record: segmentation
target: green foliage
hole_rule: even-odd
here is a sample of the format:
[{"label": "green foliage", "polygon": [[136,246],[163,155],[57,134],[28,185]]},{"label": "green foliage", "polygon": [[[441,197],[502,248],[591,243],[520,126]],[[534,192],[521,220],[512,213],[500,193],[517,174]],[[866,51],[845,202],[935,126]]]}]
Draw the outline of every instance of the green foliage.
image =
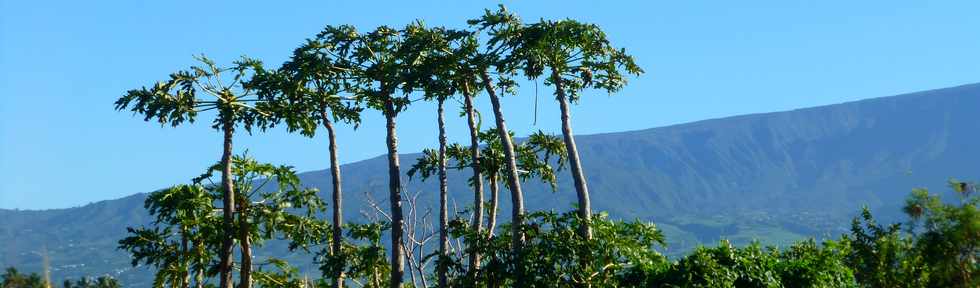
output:
[{"label": "green foliage", "polygon": [[[509,247],[511,229],[502,229],[502,234],[488,237],[484,234],[477,234],[467,226],[467,221],[460,220],[452,221],[451,232],[457,237],[463,237],[471,249],[477,249],[485,258],[479,269],[477,282],[493,287],[512,285],[518,272],[533,276],[524,280],[532,287],[575,287],[586,284],[601,287],[625,286],[643,277],[642,271],[651,270],[664,265],[666,258],[652,248],[664,245],[664,236],[653,224],[638,221],[630,222],[609,220],[603,213],[592,218],[596,237],[589,242],[575,235],[580,221],[574,213],[535,212],[529,214],[523,229],[526,239],[523,255],[515,255]],[[454,268],[457,275],[462,275],[465,259],[454,259],[447,265]],[[516,271],[515,257],[530,259],[523,267],[524,271]],[[457,277],[456,281],[462,281],[462,277]],[[584,258],[592,261],[581,262]]]},{"label": "green foliage", "polygon": [[980,211],[976,210],[980,199],[976,194],[975,184],[951,180],[950,184],[959,199],[956,203],[947,203],[942,201],[939,196],[930,194],[927,189],[915,189],[908,198],[904,209],[911,219],[909,225],[915,238],[915,251],[929,267],[929,287],[977,287],[980,283],[980,232]]},{"label": "green foliage", "polygon": [[722,241],[717,247],[707,248],[702,246],[689,255],[672,264],[668,269],[654,272],[648,280],[650,285],[661,287],[856,287],[852,272],[843,262],[847,252],[834,242],[827,242],[821,247],[812,240],[796,243],[783,252],[773,247],[763,248],[757,242],[745,247],[737,248],[727,241]]},{"label": "green foliage", "polygon": [[[515,48],[520,46],[521,35],[524,24],[519,16],[507,10],[503,5],[499,5],[497,10],[485,9],[484,14],[477,18],[468,20],[467,23],[478,31],[486,34],[488,38],[483,46],[485,46],[485,50],[476,54],[472,63],[482,71],[491,67],[496,67],[497,72],[511,74],[517,69],[516,65],[521,61],[516,57],[507,57]],[[510,81],[500,81],[503,82],[512,82]]]},{"label": "green foliage", "polygon": [[[158,267],[153,287],[180,286],[189,283],[190,276],[198,273],[209,278],[217,273],[217,252],[221,245],[222,226],[218,208],[224,205],[221,201],[221,187],[212,182],[213,173],[222,171],[222,166],[218,164],[210,168],[201,176],[192,180],[193,184],[176,186],[152,193],[146,198],[145,207],[156,218],[151,227],[126,228],[131,235],[119,241],[119,248],[131,253],[134,267],[140,263]],[[322,212],[325,205],[316,194],[317,190],[303,188],[291,167],[260,163],[246,156],[235,156],[232,169],[235,183],[243,195],[238,200],[238,212],[235,231],[247,230],[250,242],[259,247],[266,240],[282,237],[289,240],[290,249],[305,248],[321,243],[330,234],[328,225],[315,218],[316,213]]]},{"label": "green foliage", "polygon": [[580,91],[586,88],[601,89],[611,93],[619,90],[626,84],[625,73],[638,75],[644,72],[624,49],[613,47],[606,35],[598,25],[583,23],[569,19],[556,21],[544,20],[531,24],[524,24],[519,17],[500,6],[496,11],[486,10],[483,16],[467,21],[471,25],[481,31],[486,31],[489,36],[486,46],[493,52],[483,55],[484,62],[498,66],[498,72],[505,73],[520,69],[527,78],[534,79],[543,75],[546,68],[552,69],[546,80],[545,85],[553,85],[560,81],[560,89],[574,102],[578,101]]},{"label": "green foliage", "polygon": [[544,20],[537,23],[527,25],[519,36],[520,40],[511,40],[518,46],[514,48],[513,61],[522,63],[525,76],[532,78],[540,77],[548,67],[552,72],[545,81],[545,85],[554,85],[560,80],[560,87],[573,103],[578,100],[580,91],[586,88],[593,88],[605,90],[611,93],[620,90],[626,83],[624,73],[638,75],[644,72],[626,52],[625,49],[613,47],[600,27],[594,24],[588,24],[569,19],[556,21]]},{"label": "green foliage", "polygon": [[20,273],[15,267],[8,267],[3,274],[0,274],[0,283],[2,288],[42,288],[46,286],[44,280],[37,273],[25,274]]},{"label": "green foliage", "polygon": [[305,277],[301,277],[298,269],[288,264],[285,260],[275,258],[271,258],[266,261],[276,269],[270,270],[260,269],[252,273],[255,281],[256,287],[269,288],[278,287],[287,288],[327,287],[324,281],[311,280]]},{"label": "green foliage", "polygon": [[[24,274],[20,273],[15,267],[9,267],[5,269],[3,274],[0,274],[0,288],[47,288],[52,287],[51,283],[47,283],[41,276],[36,273]],[[109,276],[101,276],[97,278],[83,277],[74,281],[66,280],[62,283],[64,288],[118,288],[122,287],[117,280]]]},{"label": "green foliage", "polygon": [[[318,195],[318,189],[303,187],[292,167],[260,163],[246,155],[233,157],[232,171],[236,188],[242,196],[238,198],[238,218],[245,217],[249,227],[247,227],[254,244],[261,245],[264,240],[272,239],[280,234],[290,240],[290,249],[302,248],[317,244],[329,234],[329,224],[315,218],[317,213],[324,212],[326,205]],[[194,183],[210,182],[205,188],[212,190],[212,195],[220,195],[221,187],[214,184],[213,178],[215,173],[219,173],[224,168],[219,164],[215,164],[205,173],[194,179]]]},{"label": "green foliage", "polygon": [[914,252],[914,240],[901,233],[900,224],[894,224],[887,226],[882,226],[876,223],[869,210],[865,207],[862,211],[860,218],[855,217],[852,223],[851,234],[843,236],[842,244],[849,245],[852,252],[847,256],[847,263],[849,267],[853,267],[857,281],[867,287],[895,287],[899,286],[916,287],[926,287],[928,272],[922,258]]},{"label": "green foliage", "polygon": [[65,280],[63,284],[63,288],[118,288],[122,287],[117,280],[111,277],[107,276],[101,276],[97,278],[92,278],[84,277],[78,280],[73,281],[69,280]]},{"label": "green foliage", "polygon": [[372,31],[360,34],[354,26],[343,25],[341,26],[327,26],[323,31],[319,33],[314,41],[316,47],[324,49],[335,56],[334,66],[344,69],[350,73],[349,93],[354,94],[358,101],[363,101],[369,107],[383,112],[387,115],[393,116],[405,109],[410,102],[408,95],[413,87],[403,85],[416,76],[412,74],[410,68],[414,63],[407,59],[406,54],[411,52],[403,48],[406,36],[399,30],[386,26],[381,26]]},{"label": "green foliage", "polygon": [[[557,191],[557,178],[555,171],[563,168],[567,161],[564,144],[559,137],[539,131],[529,136],[527,140],[515,146],[515,154],[521,182],[533,178],[535,178],[549,184],[553,191]],[[499,134],[496,129],[490,129],[479,132],[478,139],[482,145],[479,162],[480,168],[486,178],[499,178],[508,173]],[[407,176],[412,177],[419,175],[423,181],[432,176],[438,171],[439,158],[436,150],[425,149],[422,154],[408,171]],[[469,169],[472,164],[472,155],[467,146],[455,143],[447,146],[447,159],[454,161],[446,168],[460,170]],[[470,178],[468,183],[478,180]],[[552,163],[558,164],[553,168]]]},{"label": "green foliage", "polygon": [[[129,110],[135,113],[144,115],[145,122],[154,119],[162,125],[170,125],[175,127],[185,122],[194,122],[199,112],[217,109],[219,115],[214,120],[212,125],[216,130],[229,123],[242,123],[245,129],[249,130],[256,125],[262,126],[267,125],[266,113],[256,109],[253,105],[258,101],[246,84],[255,69],[261,69],[262,65],[260,61],[244,57],[229,67],[220,67],[212,60],[202,55],[195,57],[204,66],[193,66],[189,69],[172,73],[169,80],[157,83],[151,88],[143,88],[130,90],[115,102],[115,109],[120,110]],[[221,76],[231,72],[231,81],[223,82]],[[197,94],[202,91],[211,98],[202,98]]]},{"label": "green foliage", "polygon": [[388,280],[385,276],[390,272],[390,267],[386,259],[385,249],[382,240],[383,233],[391,228],[390,223],[384,222],[365,223],[367,224],[349,223],[345,225],[347,236],[350,241],[344,241],[341,253],[330,253],[326,248],[318,254],[317,261],[323,276],[330,277],[337,275],[337,271],[343,271],[348,280],[358,283],[363,287],[379,288],[388,286]]},{"label": "green foliage", "polygon": [[777,267],[782,284],[786,287],[856,287],[853,268],[846,265],[846,257],[850,252],[849,247],[838,242],[827,240],[820,247],[813,239],[799,242],[791,246],[781,254],[781,260]]},{"label": "green foliage", "polygon": [[154,287],[161,287],[169,283],[176,286],[186,282],[192,271],[208,271],[213,272],[212,261],[217,255],[216,251],[220,245],[221,221],[220,215],[216,214],[212,203],[220,197],[200,185],[179,185],[152,193],[148,196],[144,204],[150,214],[156,217],[151,227],[126,227],[130,236],[119,241],[119,249],[128,251],[132,256],[132,265],[136,266],[141,263],[159,268],[154,278]]},{"label": "green foliage", "polygon": [[900,224],[893,224],[886,227],[877,225],[869,210],[864,209],[860,218],[855,218],[852,224],[852,234],[843,237],[842,244],[849,245],[852,252],[848,257],[848,265],[854,269],[858,282],[865,287],[976,287],[980,282],[980,263],[976,262],[980,254],[980,218],[976,207],[980,199],[975,194],[975,184],[951,180],[950,184],[959,199],[957,203],[944,202],[938,195],[931,194],[925,189],[914,189],[907,199],[903,210],[909,217],[907,233],[903,232]]},{"label": "green foliage", "polygon": [[308,40],[307,43],[294,50],[292,57],[275,71],[257,69],[253,78],[244,85],[255,90],[260,99],[264,100],[261,107],[270,112],[269,125],[284,122],[290,132],[297,131],[312,138],[320,122],[341,121],[357,126],[360,122],[360,112],[364,109],[358,106],[354,98],[344,92],[353,90],[353,71],[341,61],[350,56],[341,54],[350,50],[339,50],[324,41]]}]

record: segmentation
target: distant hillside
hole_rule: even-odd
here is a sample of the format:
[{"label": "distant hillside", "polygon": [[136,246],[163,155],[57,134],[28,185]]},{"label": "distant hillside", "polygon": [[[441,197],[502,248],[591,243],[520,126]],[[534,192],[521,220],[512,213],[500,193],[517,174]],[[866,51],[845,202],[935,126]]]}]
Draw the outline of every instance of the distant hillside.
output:
[{"label": "distant hillside", "polygon": [[[743,243],[755,239],[775,245],[803,237],[818,237],[843,233],[849,218],[864,204],[886,217],[896,214],[906,194],[914,187],[929,187],[941,191],[947,178],[978,179],[974,164],[979,160],[980,122],[975,119],[980,102],[980,83],[957,87],[784,112],[739,116],[637,131],[581,136],[577,138],[596,210],[603,210],[618,218],[640,218],[658,223],[666,232],[671,245],[666,252],[671,255],[723,237]],[[112,273],[127,283],[142,283],[147,272],[130,268],[127,255],[114,250],[115,243],[124,233],[124,228],[148,221],[142,207],[143,193],[126,198],[100,202],[77,208],[40,211],[0,210],[0,266],[14,265],[37,271],[44,248],[50,257],[55,277]],[[386,199],[386,159],[380,157],[343,165],[348,219],[360,219],[359,209],[365,209],[363,193],[370,193],[376,199]],[[526,190],[528,209],[569,209],[576,199],[567,172],[562,172],[558,193],[538,183],[528,183]],[[462,208],[472,199],[462,180],[468,175],[451,174],[451,194]],[[424,202],[435,208],[435,183],[408,182],[408,192],[424,191]],[[328,171],[302,173],[303,182],[329,192]],[[405,171],[419,154],[406,154],[402,157]]]}]

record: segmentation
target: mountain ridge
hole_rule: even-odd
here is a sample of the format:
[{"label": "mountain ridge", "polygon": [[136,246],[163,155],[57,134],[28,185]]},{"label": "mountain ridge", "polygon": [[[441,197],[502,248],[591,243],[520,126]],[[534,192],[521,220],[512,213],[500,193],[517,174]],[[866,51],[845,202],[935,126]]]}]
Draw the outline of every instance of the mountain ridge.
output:
[{"label": "mountain ridge", "polygon": [[[648,128],[641,129],[576,135],[576,138],[598,137],[645,132],[664,129],[679,128],[682,126],[690,126],[711,123],[718,121],[729,121],[769,116],[779,114],[805,111],[833,106],[879,101],[897,97],[902,97],[923,96],[921,94],[925,94],[954,89],[980,89],[980,82],[964,84],[945,88],[933,89],[901,94],[868,98],[822,105],[767,112],[761,112],[717,117]],[[43,211],[52,211],[79,208],[105,201],[115,201],[147,194],[152,192],[140,192],[116,198],[99,200],[76,206],[52,208],[34,209],[0,208],[0,211],[16,212]],[[341,167],[349,165],[355,165],[363,162],[376,161],[384,158],[386,154],[379,154],[379,155],[342,164]],[[319,173],[323,173],[327,172],[329,168],[308,171],[300,172],[300,174]],[[401,156],[418,156],[420,152],[398,154]],[[526,138],[518,137],[518,141]]]}]

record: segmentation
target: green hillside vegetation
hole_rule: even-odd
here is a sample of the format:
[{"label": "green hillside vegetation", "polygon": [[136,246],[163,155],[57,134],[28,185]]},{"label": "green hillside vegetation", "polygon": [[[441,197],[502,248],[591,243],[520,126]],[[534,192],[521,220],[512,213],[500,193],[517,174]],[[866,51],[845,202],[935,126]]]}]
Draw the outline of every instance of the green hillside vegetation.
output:
[{"label": "green hillside vegetation", "polygon": [[[8,267],[0,277],[0,287],[7,288],[46,288],[53,287],[52,283],[40,275],[36,273],[25,274],[20,272],[14,267]],[[83,278],[75,280],[64,280],[62,288],[117,288],[122,287],[117,280],[109,276],[102,276],[95,278]]]}]

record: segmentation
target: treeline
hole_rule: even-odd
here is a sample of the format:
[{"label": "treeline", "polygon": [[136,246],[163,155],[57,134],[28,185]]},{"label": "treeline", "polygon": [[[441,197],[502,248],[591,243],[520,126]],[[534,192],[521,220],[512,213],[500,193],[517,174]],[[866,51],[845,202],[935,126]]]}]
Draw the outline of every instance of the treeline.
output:
[{"label": "treeline", "polygon": [[[591,219],[594,238],[587,241],[577,236],[580,219],[574,211],[566,213],[540,212],[530,213],[524,230],[526,238],[524,256],[529,258],[524,272],[514,271],[513,258],[518,256],[509,249],[509,229],[489,237],[476,231],[460,218],[450,223],[450,234],[463,240],[485,257],[476,275],[470,275],[465,254],[455,253],[448,258],[448,284],[457,287],[503,287],[512,285],[517,273],[526,273],[528,287],[880,287],[977,287],[980,268],[977,263],[980,241],[980,215],[976,208],[980,198],[973,183],[950,181],[957,200],[945,201],[923,189],[917,189],[908,197],[904,209],[909,221],[902,224],[880,225],[866,208],[853,220],[850,233],[819,243],[811,239],[780,249],[753,244],[738,249],[725,240],[713,247],[701,247],[682,258],[672,261],[659,254],[655,248],[664,246],[664,235],[651,223],[612,221],[600,212]],[[384,223],[352,224],[346,231],[350,239],[344,246],[350,262],[322,262],[323,276],[329,276],[329,265],[337,265],[347,273],[350,283],[360,287],[380,287],[390,282],[383,276],[388,266],[380,238],[389,225]],[[201,271],[192,283],[201,287],[213,287],[207,267],[181,266],[182,251],[165,249],[150,257],[169,259],[158,263],[156,287],[185,287],[191,284],[186,278],[190,271]],[[300,276],[299,271],[282,260],[269,259],[274,269],[257,272],[255,284],[261,287],[329,287],[329,278],[311,279]],[[0,277],[3,288],[52,287],[37,273],[25,274],[9,267]],[[120,287],[110,276],[64,281],[64,287],[86,287],[97,288]],[[153,205],[169,192],[177,201],[179,192],[172,189],[155,193],[146,203]],[[202,249],[193,253],[207,253],[212,259],[190,260],[205,265],[218,261],[212,254]],[[211,226],[220,227],[218,217],[212,217]],[[210,193],[213,202],[221,194]]]},{"label": "treeline", "polygon": [[[8,267],[0,276],[0,287],[5,288],[47,288],[56,287],[50,281],[36,273],[25,274],[12,267]],[[73,281],[69,279],[63,281],[62,287],[67,288],[117,288],[122,287],[115,279],[109,276],[102,276],[95,278],[84,277]]]},{"label": "treeline", "polygon": [[[155,287],[169,287],[339,287],[350,285],[365,287],[534,287],[697,286],[720,287],[755,285],[770,287],[799,283],[807,287],[836,287],[870,283],[864,264],[890,271],[902,271],[904,263],[879,262],[880,249],[861,254],[861,245],[878,245],[879,234],[817,245],[808,241],[783,252],[754,246],[738,249],[725,245],[700,251],[673,263],[653,249],[664,242],[662,233],[651,223],[614,221],[591,210],[589,190],[574,140],[569,107],[589,88],[614,93],[626,85],[626,77],[644,72],[624,49],[613,46],[598,26],[571,20],[525,22],[502,6],[468,21],[465,29],[429,27],[420,21],[398,28],[384,26],[363,32],[350,25],[329,26],[294,50],[289,60],[274,69],[246,56],[226,67],[200,55],[200,65],[171,74],[167,80],[128,92],[114,103],[117,110],[128,110],[164,125],[179,126],[213,114],[212,126],[222,134],[221,159],[196,179],[151,194],[144,205],[156,219],[149,227],[131,227],[119,246],[133,255],[133,264],[156,266]],[[336,124],[358,126],[365,110],[378,111],[385,119],[385,141],[388,151],[388,208],[373,201],[358,210],[375,211],[376,220],[364,223],[345,222]],[[292,167],[261,163],[243,154],[235,154],[234,135],[262,131],[279,126],[308,137],[326,134],[330,155],[331,195],[329,203],[301,184]],[[562,135],[538,133],[518,144],[506,124],[500,97],[516,94],[519,79],[545,79],[559,105]],[[438,112],[433,118],[437,145],[403,173],[398,152],[397,118],[413,106],[434,103]],[[522,182],[535,179],[554,184],[559,169],[571,173],[578,201],[572,213],[525,212]],[[951,283],[965,287],[975,282],[976,235],[971,233],[972,250],[959,250],[958,266],[919,266],[924,285]],[[254,254],[255,248],[272,239],[284,239],[295,253],[307,253],[320,267],[322,278],[309,280],[285,260]],[[404,175],[439,181],[438,219],[431,222],[411,194],[402,192]],[[447,187],[447,169],[469,170],[473,199],[466,209],[450,211]],[[447,144],[445,104],[458,103],[468,126],[469,144]],[[507,224],[497,224],[499,185],[508,192],[512,210]],[[493,128],[484,128],[474,100],[484,95],[489,98]],[[896,236],[910,255],[920,241]],[[923,206],[921,217],[938,210]],[[318,217],[329,212],[329,220]]]}]

